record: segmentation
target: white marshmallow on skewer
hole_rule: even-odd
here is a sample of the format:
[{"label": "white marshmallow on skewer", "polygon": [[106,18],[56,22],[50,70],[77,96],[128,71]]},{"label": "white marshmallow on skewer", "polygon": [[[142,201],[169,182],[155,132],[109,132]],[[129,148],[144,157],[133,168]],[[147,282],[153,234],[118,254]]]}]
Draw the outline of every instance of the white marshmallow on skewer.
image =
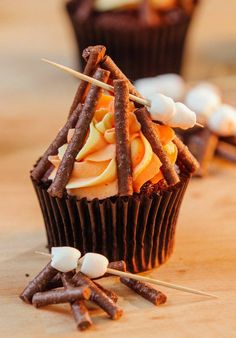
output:
[{"label": "white marshmallow on skewer", "polygon": [[187,93],[184,102],[188,108],[192,110],[196,113],[198,117],[200,122],[206,122],[209,117],[216,108],[221,102],[221,99],[219,91],[216,86],[209,84],[211,83],[205,83],[203,82],[190,89]]},{"label": "white marshmallow on skewer", "polygon": [[159,93],[152,95],[148,97],[151,103],[151,108],[150,106],[149,110],[152,120],[156,121],[160,121],[164,123],[165,123],[172,118],[172,117],[175,113],[175,104],[172,98],[171,98]]},{"label": "white marshmallow on skewer", "polygon": [[81,255],[80,251],[75,248],[71,247],[52,247],[51,252],[51,266],[61,272],[68,272],[77,268],[79,257],[80,259]]},{"label": "white marshmallow on skewer", "polygon": [[180,128],[185,130],[193,127],[196,123],[196,114],[185,105],[184,104],[180,102],[176,102],[175,105],[175,112],[174,114],[169,121],[166,121],[166,124],[169,125],[174,128]]},{"label": "white marshmallow on skewer", "polygon": [[87,253],[82,257],[81,261],[82,263],[80,269],[81,272],[91,278],[96,278],[101,277],[106,273],[109,262],[107,258],[104,256],[100,254],[94,253]]},{"label": "white marshmallow on skewer", "polygon": [[186,85],[182,77],[177,74],[171,73],[167,73],[169,74],[165,74],[154,77],[148,78],[139,79],[135,81],[135,86],[139,92],[140,92],[143,97],[148,97],[153,94],[156,93],[160,93],[172,98],[175,101],[182,100],[183,97],[186,89]]},{"label": "white marshmallow on skewer", "polygon": [[231,136],[236,135],[236,109],[233,107],[227,104],[222,104],[214,111],[208,120],[208,126],[210,130],[216,133],[221,136]]},{"label": "white marshmallow on skewer", "polygon": [[171,98],[161,94],[155,94],[150,97],[151,102],[150,113],[152,120],[156,121],[160,121],[169,126],[174,128],[178,128],[185,129],[192,128],[196,123],[196,114],[182,103],[178,102],[175,103]]}]

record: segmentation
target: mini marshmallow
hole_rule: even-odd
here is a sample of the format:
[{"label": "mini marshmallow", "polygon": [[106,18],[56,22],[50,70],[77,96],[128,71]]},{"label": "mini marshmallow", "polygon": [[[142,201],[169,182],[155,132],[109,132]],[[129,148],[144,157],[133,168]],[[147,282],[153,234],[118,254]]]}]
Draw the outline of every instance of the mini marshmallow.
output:
[{"label": "mini marshmallow", "polygon": [[221,99],[220,94],[217,88],[213,85],[204,82],[199,84],[188,91],[184,102],[187,106],[188,107],[196,113],[199,118],[200,121],[204,123],[221,102]]},{"label": "mini marshmallow", "polygon": [[222,104],[213,112],[208,121],[208,125],[209,129],[218,134],[222,136],[229,136],[236,135],[236,109],[233,107],[227,104]]},{"label": "mini marshmallow", "polygon": [[149,98],[151,102],[151,106],[149,110],[152,120],[156,121],[160,121],[164,123],[166,123],[166,121],[170,120],[175,113],[175,104],[172,98],[166,96],[162,94],[153,94],[153,95],[149,97]]},{"label": "mini marshmallow", "polygon": [[81,262],[81,266],[80,271],[84,274],[91,278],[96,278],[101,277],[106,273],[109,262],[107,258],[104,256],[100,254],[94,253],[87,253],[82,257]]},{"label": "mini marshmallow", "polygon": [[185,105],[183,103],[177,102],[175,104],[175,112],[174,114],[169,121],[166,122],[166,124],[172,126],[170,127],[175,127],[183,129],[188,129],[194,127],[194,126],[196,123],[196,114]]},{"label": "mini marshmallow", "polygon": [[80,259],[81,255],[80,251],[75,248],[71,247],[65,247],[52,247],[51,252],[51,266],[61,272],[68,272],[77,268],[79,257]]},{"label": "mini marshmallow", "polygon": [[169,74],[165,74],[154,77],[140,79],[135,82],[135,86],[137,90],[141,93],[141,95],[148,98],[151,95],[155,93],[160,93],[172,98],[174,101],[181,100],[182,100],[183,97],[186,89],[186,85],[183,79],[183,78],[176,74],[172,73],[167,73]]}]

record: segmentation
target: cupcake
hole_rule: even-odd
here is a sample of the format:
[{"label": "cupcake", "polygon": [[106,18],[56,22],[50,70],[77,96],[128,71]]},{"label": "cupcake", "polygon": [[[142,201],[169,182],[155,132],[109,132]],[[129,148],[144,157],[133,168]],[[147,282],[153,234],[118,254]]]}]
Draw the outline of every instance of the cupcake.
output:
[{"label": "cupcake", "polygon": [[[129,0],[97,0],[93,1],[89,0],[71,0],[67,2],[66,8],[74,30],[79,52],[89,45],[100,44],[107,46],[108,53],[129,78],[133,80],[143,77],[170,72],[180,73],[181,69],[185,42],[188,30],[198,1],[196,0]],[[85,61],[81,58],[82,66]]]},{"label": "cupcake", "polygon": [[152,122],[151,116],[145,107],[130,100],[129,93],[139,97],[141,96],[126,77],[110,58],[105,55],[105,48],[101,46],[88,47],[84,52],[87,56],[87,64],[84,72],[103,82],[108,82],[114,86],[114,93],[107,92],[96,86],[82,82],[79,86],[67,122],[31,171],[31,177],[43,215],[47,236],[49,249],[54,246],[70,246],[78,248],[82,253],[95,252],[103,254],[111,261],[124,260],[130,271],[137,272],[147,270],[156,267],[165,262],[173,250],[177,218],[182,200],[191,175],[196,169],[198,164],[189,151],[177,137],[172,127]]},{"label": "cupcake", "polygon": [[231,161],[236,162],[236,109],[232,105],[225,103],[220,90],[217,86],[207,82],[200,82],[192,86],[188,86],[185,82],[182,77],[176,74],[166,74],[155,77],[139,79],[134,83],[140,93],[148,98],[159,93],[165,94],[174,100],[182,102],[190,109],[196,113],[197,121],[202,124],[204,128],[195,127],[184,131],[178,130],[178,132],[200,164],[199,168],[195,175],[201,177],[207,175],[212,160],[215,154],[217,154]]}]

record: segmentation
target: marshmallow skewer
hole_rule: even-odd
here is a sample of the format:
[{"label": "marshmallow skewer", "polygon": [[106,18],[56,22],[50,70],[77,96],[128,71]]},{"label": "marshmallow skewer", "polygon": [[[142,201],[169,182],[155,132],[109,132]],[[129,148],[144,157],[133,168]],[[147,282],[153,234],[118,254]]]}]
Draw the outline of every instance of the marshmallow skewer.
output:
[{"label": "marshmallow skewer", "polygon": [[[68,67],[43,58],[42,57],[42,61],[43,61],[66,72],[78,78],[83,81],[87,81],[89,83],[97,86],[108,91],[110,91],[114,93],[114,88],[113,86],[93,78],[80,72],[74,70]],[[129,98],[133,101],[137,103],[148,107],[151,108],[151,102],[150,100],[139,97],[132,94],[129,94]],[[204,126],[198,123],[195,123],[195,126],[202,127]]]},{"label": "marshmallow skewer", "polygon": [[[198,295],[207,296],[213,298],[218,298],[217,296],[209,293],[180,285],[167,282],[139,275],[121,271],[113,269],[108,267],[108,263],[107,262],[106,269],[103,265],[102,270],[104,269],[103,274],[107,273],[121,277],[125,277],[133,279],[139,281],[145,282],[156,285],[162,286],[184,292]],[[85,256],[90,255],[103,256],[99,258],[101,264],[104,265],[105,263],[106,257],[98,254],[88,253],[83,257],[89,258]],[[46,253],[37,251],[36,253],[43,255],[49,256],[50,257],[51,255]],[[89,268],[90,263],[90,259],[86,262],[88,262],[87,269],[89,273],[90,267]],[[81,262],[79,262],[78,267],[79,269],[82,265],[83,263],[83,259],[81,264]],[[86,272],[83,268],[83,273],[86,274]],[[88,277],[93,278],[93,275]],[[102,277],[102,274],[100,274],[100,277]],[[104,257],[104,259],[101,258]],[[94,277],[95,278],[99,276]]]}]

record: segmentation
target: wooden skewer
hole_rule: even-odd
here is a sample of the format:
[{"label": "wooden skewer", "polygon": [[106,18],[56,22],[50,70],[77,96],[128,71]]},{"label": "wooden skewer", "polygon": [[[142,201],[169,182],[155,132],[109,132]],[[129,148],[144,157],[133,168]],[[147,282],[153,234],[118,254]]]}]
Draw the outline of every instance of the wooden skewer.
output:
[{"label": "wooden skewer", "polygon": [[[62,70],[72,75],[81,80],[86,81],[91,84],[93,84],[108,91],[114,92],[114,87],[110,85],[95,79],[80,72],[74,70],[68,67],[51,61],[44,58],[41,59],[41,60]],[[129,94],[129,98],[133,101],[142,105],[149,107],[151,107],[151,102],[150,100],[141,98],[131,94]],[[194,124],[199,127],[204,128],[204,126],[199,123]]]},{"label": "wooden skewer", "polygon": [[[155,279],[148,277],[142,276],[137,274],[133,274],[128,272],[125,272],[109,268],[107,268],[107,273],[121,277],[127,277],[138,281],[147,282],[151,284],[158,285],[160,285],[164,287],[173,289],[181,291],[198,295],[201,295],[213,298],[218,298],[217,296],[209,293],[179,285]],[[39,251],[35,251],[35,253],[46,256],[50,257],[52,256],[48,253],[41,252]]]}]

